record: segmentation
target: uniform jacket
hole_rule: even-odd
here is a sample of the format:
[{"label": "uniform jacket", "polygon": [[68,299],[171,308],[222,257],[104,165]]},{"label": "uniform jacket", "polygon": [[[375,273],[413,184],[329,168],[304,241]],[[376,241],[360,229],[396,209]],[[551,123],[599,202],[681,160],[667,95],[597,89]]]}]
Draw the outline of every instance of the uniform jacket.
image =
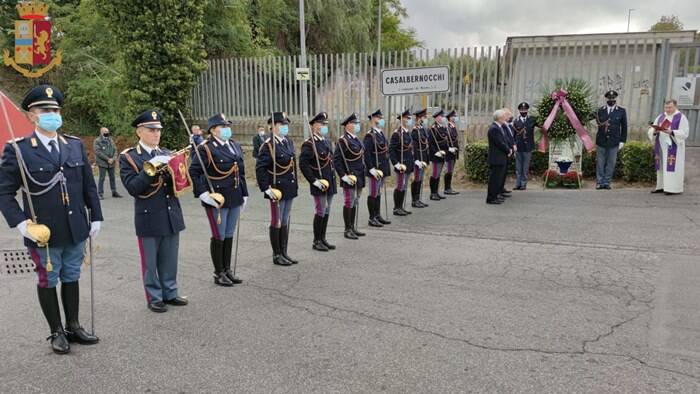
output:
[{"label": "uniform jacket", "polygon": [[[111,137],[105,137],[101,135],[95,139],[93,143],[93,147],[96,159],[96,163],[99,167],[106,168],[113,167],[116,163],[117,155],[116,146],[113,141]],[[108,159],[115,159],[113,163],[111,164],[108,163]]]},{"label": "uniform jacket", "polygon": [[403,128],[399,128],[392,133],[390,140],[390,157],[392,165],[400,163],[405,165],[406,169],[405,173],[412,173],[414,164],[413,151],[413,143],[411,133],[407,130]]},{"label": "uniform jacket", "polygon": [[234,151],[215,138],[211,136],[200,144],[197,148],[201,157],[214,190],[209,190],[205,172],[197,157],[193,157],[189,170],[193,183],[193,191],[196,198],[206,191],[219,193],[225,197],[223,208],[237,207],[243,204],[243,196],[248,196],[248,192],[245,174],[245,165],[241,146],[233,140],[229,140],[229,144]]},{"label": "uniform jacket", "polygon": [[445,160],[445,158],[439,158],[434,155],[439,151],[444,151],[446,155],[450,146],[450,137],[447,128],[436,124],[435,124],[428,130],[428,140],[430,161],[434,162],[443,163]]},{"label": "uniform jacket", "polygon": [[528,116],[524,119],[517,117],[512,124],[515,131],[515,141],[518,152],[532,152],[535,147],[535,143],[534,134],[536,125],[535,118],[531,116]]},{"label": "uniform jacket", "polygon": [[355,186],[351,186],[340,180],[342,188],[352,188],[356,187],[359,189],[363,188],[365,184],[365,176],[366,170],[364,162],[364,146],[362,141],[357,137],[346,133],[339,138],[334,154],[334,167],[340,178],[347,174],[351,174],[357,176],[357,182]]},{"label": "uniform jacket", "polygon": [[[90,221],[102,221],[103,217],[92,170],[84,147],[79,138],[59,134],[58,139],[60,157],[57,163],[51,154],[38,138],[36,132],[30,136],[16,140],[27,170],[27,178],[31,194],[41,192],[47,188],[33,182],[46,183],[62,172],[65,179],[68,200],[64,199],[60,181],[43,194],[31,196],[38,223],[47,225],[51,231],[50,246],[65,246],[74,245],[87,239],[90,226],[86,210],[90,209]],[[12,144],[8,142],[5,146],[0,167],[0,210],[11,228],[15,227],[20,223],[31,218],[27,196],[22,192],[23,209],[15,199],[17,191],[23,186],[16,153]],[[25,246],[36,247],[35,243],[25,238]]]},{"label": "uniform jacket", "polygon": [[[287,200],[295,198],[298,194],[298,184],[296,162],[294,146],[292,140],[288,138],[274,137],[267,139],[260,148],[256,164],[256,177],[260,190],[264,192],[271,187],[280,190],[283,194],[282,199]],[[276,183],[273,185],[274,178],[273,173],[273,161],[272,152],[273,148],[275,153],[276,167]],[[265,193],[264,197],[269,200],[269,196]]]},{"label": "uniform jacket", "polygon": [[509,144],[505,134],[506,132],[503,127],[494,122],[489,128],[487,133],[489,146],[488,157],[488,165],[506,165],[507,163],[508,156],[513,146]]},{"label": "uniform jacket", "polygon": [[[333,154],[330,142],[325,138],[318,136],[312,136],[303,143],[301,147],[301,153],[299,159],[299,166],[302,173],[310,185],[310,194],[314,196],[331,194],[329,195],[333,195],[337,193],[337,187],[333,159]],[[324,179],[329,182],[329,189],[326,191],[322,191],[312,184],[316,179]],[[318,163],[316,159],[316,152],[318,155]],[[319,175],[319,163],[321,167]],[[313,142],[311,138],[315,138]]]},{"label": "uniform jacket", "polygon": [[626,142],[628,125],[626,112],[624,108],[615,106],[612,111],[608,115],[607,105],[598,109],[596,116],[596,120],[598,127],[598,131],[596,137],[596,145],[607,148],[618,146],[620,142]]},{"label": "uniform jacket", "polygon": [[[148,176],[143,170],[143,164],[153,157],[139,143],[135,147],[124,150],[120,155],[120,176],[123,184],[130,195],[134,197],[134,222],[137,237],[158,237],[174,235],[185,229],[184,219],[179,200],[174,193],[172,179],[169,174],[158,174],[152,177]],[[170,151],[161,148],[158,155],[171,155]]]},{"label": "uniform jacket", "polygon": [[412,130],[411,135],[413,143],[413,152],[414,160],[418,160],[428,162],[430,161],[429,148],[429,138],[428,131],[424,127],[420,126],[415,126]]},{"label": "uniform jacket", "polygon": [[253,157],[257,159],[258,158],[260,146],[265,142],[265,139],[258,134],[256,134],[253,138],[253,142],[252,140],[253,146]]},{"label": "uniform jacket", "polygon": [[[365,154],[365,158],[366,176],[372,176],[369,172],[370,169],[375,168],[381,170],[385,177],[390,177],[391,169],[389,157],[389,144],[386,137],[382,131],[374,128],[370,128],[363,139]],[[379,163],[376,162],[378,157]]]},{"label": "uniform jacket", "polygon": [[457,151],[454,153],[447,151],[447,160],[452,161],[456,161],[459,157],[459,148],[460,150],[459,141],[459,134],[456,126],[448,122],[447,127],[448,128],[451,147],[457,148]]}]

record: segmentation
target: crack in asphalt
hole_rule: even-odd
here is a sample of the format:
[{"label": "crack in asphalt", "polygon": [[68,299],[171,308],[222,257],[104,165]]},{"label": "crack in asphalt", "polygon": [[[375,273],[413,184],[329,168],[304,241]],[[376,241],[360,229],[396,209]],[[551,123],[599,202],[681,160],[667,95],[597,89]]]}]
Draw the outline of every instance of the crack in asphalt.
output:
[{"label": "crack in asphalt", "polygon": [[[691,374],[686,372],[662,366],[654,365],[640,358],[630,354],[603,352],[597,352],[588,350],[589,345],[596,343],[612,335],[623,326],[636,320],[653,309],[651,306],[629,318],[614,324],[610,326],[609,330],[591,339],[587,339],[582,341],[580,350],[551,350],[527,347],[501,347],[487,345],[463,338],[450,336],[439,332],[418,327],[413,325],[376,316],[357,310],[345,308],[325,303],[315,299],[297,296],[287,293],[288,290],[284,290],[248,283],[248,286],[271,293],[282,298],[278,300],[288,307],[306,312],[312,315],[344,322],[350,322],[354,320],[330,315],[335,312],[341,312],[358,316],[368,320],[412,330],[420,334],[433,336],[444,340],[461,343],[468,346],[487,351],[508,352],[527,352],[551,355],[565,355],[580,356],[591,355],[624,358],[638,363],[643,367],[662,371],[679,375],[700,381],[700,376]],[[298,301],[311,303],[330,310],[326,313],[319,313],[306,306],[296,304],[292,301]],[[298,275],[293,285],[287,288],[291,289],[299,283]]]}]

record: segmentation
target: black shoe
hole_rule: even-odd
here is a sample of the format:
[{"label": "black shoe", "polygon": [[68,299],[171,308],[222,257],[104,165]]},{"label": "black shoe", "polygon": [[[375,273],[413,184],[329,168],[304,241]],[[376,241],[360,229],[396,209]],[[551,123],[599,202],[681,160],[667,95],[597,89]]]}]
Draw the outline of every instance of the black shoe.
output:
[{"label": "black shoe", "polygon": [[400,208],[394,208],[393,211],[393,215],[398,216],[406,216],[407,214]]},{"label": "black shoe", "polygon": [[351,222],[352,224],[351,229],[356,236],[361,237],[366,235],[365,233],[361,232],[357,229],[357,219],[356,221],[358,208],[359,207],[355,206],[351,209],[352,216],[351,214]]},{"label": "black shoe", "polygon": [[603,188],[606,190],[611,190],[611,186],[609,185],[605,185]]},{"label": "black shoe", "polygon": [[509,198],[512,196],[509,194],[503,194],[503,193],[499,195],[502,198]]},{"label": "black shoe", "polygon": [[451,187],[452,180],[453,174],[451,173],[446,173],[444,177],[444,181],[445,187],[444,194],[449,195],[456,195],[460,193],[456,191],[454,191]]},{"label": "black shoe", "polygon": [[47,339],[51,342],[51,346],[54,353],[59,354],[66,354],[70,353],[70,344],[67,338],[65,333],[62,328],[60,328],[51,334]]},{"label": "black shoe", "polygon": [[273,258],[273,264],[283,266],[291,266],[292,264],[291,262],[287,260],[281,255],[274,255]]},{"label": "black shoe", "polygon": [[99,196],[99,200],[104,200],[104,195],[102,194],[97,195]]},{"label": "black shoe", "polygon": [[356,240],[358,239],[358,236],[353,232],[351,228],[346,228],[346,230],[344,232],[344,238]]},{"label": "black shoe", "polygon": [[69,342],[75,342],[84,345],[91,345],[95,344],[99,342],[99,338],[97,336],[90,334],[82,327],[72,328],[67,327],[65,331],[66,332],[66,336]]},{"label": "black shoe", "polygon": [[326,252],[329,251],[329,250],[322,241],[318,240],[314,240],[312,244],[312,249],[314,250]]},{"label": "black shoe", "polygon": [[411,204],[412,207],[415,208],[423,208],[423,207],[418,200],[413,200]]},{"label": "black shoe", "polygon": [[511,192],[510,190],[504,189],[501,194],[510,194]]},{"label": "black shoe", "polygon": [[329,243],[326,239],[326,233],[329,219],[329,215],[327,214],[326,214],[323,219],[321,238],[321,242],[330,250],[335,250],[336,246]]},{"label": "black shoe", "polygon": [[112,197],[115,198],[122,198],[122,197],[118,192],[114,191],[113,193],[112,191]]},{"label": "black shoe", "polygon": [[445,195],[457,195],[461,193],[456,191],[455,191],[451,189],[445,189],[444,192]]},{"label": "black shoe", "polygon": [[391,223],[391,221],[383,218],[382,216],[377,216],[375,219],[380,223],[384,225],[392,224]]},{"label": "black shoe", "polygon": [[498,197],[497,197],[495,201],[497,201],[501,203],[504,203],[506,201],[505,198],[504,198],[500,196]]},{"label": "black shoe", "polygon": [[226,287],[230,287],[234,285],[234,284],[228,277],[225,272],[217,272],[219,273],[214,273],[214,283],[220,286]]},{"label": "black shoe", "polygon": [[226,276],[233,284],[240,284],[244,281],[235,276],[231,270],[231,266],[233,247],[233,238],[225,238],[223,242],[223,269]]},{"label": "black shoe", "polygon": [[496,204],[494,205],[502,204],[502,201],[500,200],[487,200],[486,203],[489,204]]},{"label": "black shoe", "polygon": [[290,257],[287,253],[288,242],[289,234],[289,226],[281,226],[280,231],[280,248],[281,254],[285,259],[293,264],[298,264],[298,261]]},{"label": "black shoe", "polygon": [[412,213],[412,211],[407,210],[403,208],[401,208],[402,212],[406,215],[411,215]]},{"label": "black shoe", "polygon": [[368,222],[368,225],[372,227],[383,227],[383,224],[379,222],[377,218],[370,218]]},{"label": "black shoe", "polygon": [[378,196],[375,200],[375,220],[384,225],[392,224],[391,223],[391,221],[384,219],[381,215],[381,196]]},{"label": "black shoe", "polygon": [[188,302],[187,298],[178,296],[174,298],[169,300],[165,300],[164,303],[170,305],[179,306],[183,306],[188,305],[189,302]]},{"label": "black shoe", "polygon": [[651,191],[650,192],[650,193],[655,194],[664,193],[664,190],[662,189],[655,189]]},{"label": "black shoe", "polygon": [[423,202],[420,199],[417,201],[420,206],[420,208],[425,208],[429,206],[429,205]]},{"label": "black shoe", "polygon": [[162,313],[167,312],[168,308],[163,301],[159,301],[148,304],[148,308],[152,311],[158,313]]},{"label": "black shoe", "polygon": [[233,284],[227,283],[231,281],[226,280],[220,281],[219,279],[222,274],[224,270],[223,265],[223,253],[224,241],[211,237],[210,240],[210,257],[212,261],[214,269],[214,282],[218,285],[225,286],[229,286]]},{"label": "black shoe", "polygon": [[431,194],[429,198],[430,198],[430,200],[436,201],[440,201],[441,199],[436,192],[435,194]]}]

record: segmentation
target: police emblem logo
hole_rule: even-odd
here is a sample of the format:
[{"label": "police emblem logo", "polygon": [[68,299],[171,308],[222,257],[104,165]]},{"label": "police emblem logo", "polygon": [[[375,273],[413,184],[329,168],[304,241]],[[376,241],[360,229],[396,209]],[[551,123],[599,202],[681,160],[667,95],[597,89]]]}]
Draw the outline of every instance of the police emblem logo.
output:
[{"label": "police emblem logo", "polygon": [[158,116],[157,112],[153,111],[151,114],[153,120],[157,120]]},{"label": "police emblem logo", "polygon": [[54,93],[52,88],[46,88],[45,92],[47,96],[47,97],[52,98],[53,94]]}]

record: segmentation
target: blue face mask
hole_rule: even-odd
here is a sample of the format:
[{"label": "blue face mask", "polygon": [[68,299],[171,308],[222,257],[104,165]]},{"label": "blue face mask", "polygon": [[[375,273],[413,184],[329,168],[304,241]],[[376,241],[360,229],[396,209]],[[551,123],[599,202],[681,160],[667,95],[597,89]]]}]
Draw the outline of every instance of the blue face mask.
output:
[{"label": "blue face mask", "polygon": [[356,125],[355,123],[353,127],[353,131],[356,135],[357,134],[360,132],[360,124],[358,123]]},{"label": "blue face mask", "polygon": [[320,130],[320,134],[324,136],[328,134],[329,131],[328,126],[321,126]]},{"label": "blue face mask", "polygon": [[379,119],[377,123],[377,126],[380,128],[384,128],[385,124],[385,120],[383,119]]},{"label": "blue face mask", "polygon": [[414,123],[413,120],[414,119],[410,119],[406,120],[406,126],[408,127],[412,127]]},{"label": "blue face mask", "polygon": [[220,133],[221,139],[225,140],[229,140],[230,139],[232,135],[232,131],[230,127],[225,127],[220,129]]},{"label": "blue face mask", "polygon": [[454,124],[455,123],[458,123],[460,120],[461,119],[457,116],[456,115],[453,119]]},{"label": "blue face mask", "polygon": [[281,136],[287,136],[289,132],[289,126],[287,125],[281,125],[279,128],[279,132]]},{"label": "blue face mask", "polygon": [[61,115],[57,113],[52,112],[50,113],[44,113],[39,115],[38,123],[38,127],[42,129],[50,132],[54,132],[59,129],[62,125],[62,119]]}]

